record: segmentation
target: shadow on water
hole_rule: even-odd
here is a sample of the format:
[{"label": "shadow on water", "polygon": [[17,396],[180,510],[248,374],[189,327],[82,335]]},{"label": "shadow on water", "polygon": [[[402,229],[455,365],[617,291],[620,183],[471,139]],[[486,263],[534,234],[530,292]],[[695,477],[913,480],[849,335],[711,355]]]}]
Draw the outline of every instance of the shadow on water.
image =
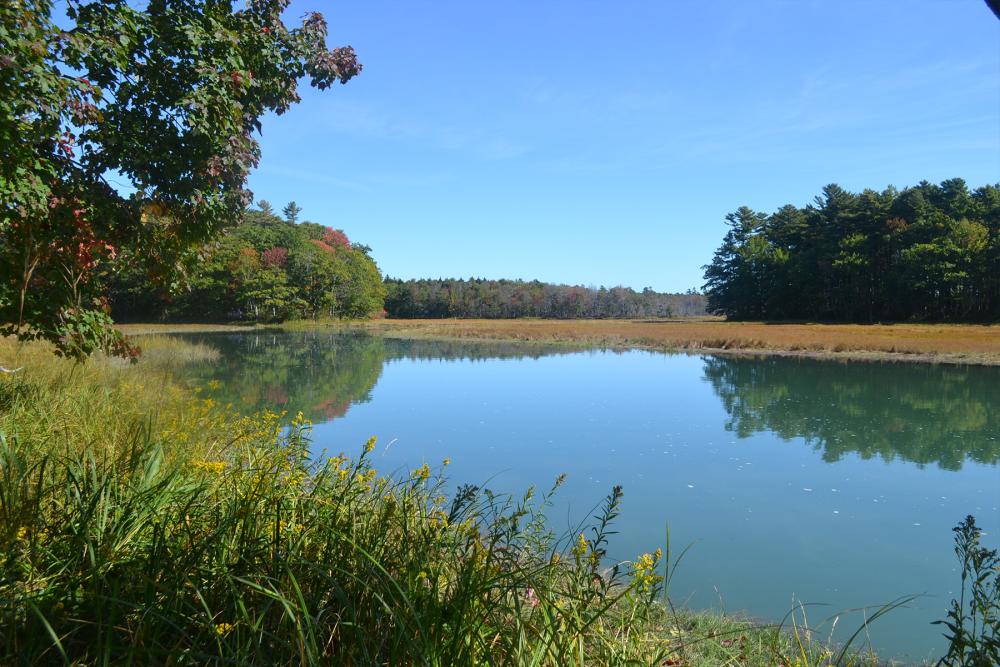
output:
[{"label": "shadow on water", "polygon": [[922,364],[848,363],[780,358],[736,358],[706,357],[703,371],[729,416],[725,428],[743,438],[767,430],[786,440],[802,438],[820,452],[824,460],[832,463],[851,453],[866,459],[902,460],[922,465],[934,464],[946,470],[959,470],[966,460],[996,466],[1000,457],[1000,390],[995,369],[971,366],[935,366]]}]

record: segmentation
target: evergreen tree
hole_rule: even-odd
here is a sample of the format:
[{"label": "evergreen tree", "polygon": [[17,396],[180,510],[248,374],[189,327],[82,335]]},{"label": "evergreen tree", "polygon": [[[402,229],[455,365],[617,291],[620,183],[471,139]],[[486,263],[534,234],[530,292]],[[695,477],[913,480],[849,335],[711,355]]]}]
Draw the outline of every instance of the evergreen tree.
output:
[{"label": "evergreen tree", "polygon": [[801,209],[788,204],[769,216],[744,207],[726,217],[729,228],[711,263],[704,267],[709,311],[735,319],[801,319],[870,322],[887,320],[996,321],[1000,318],[1000,199],[997,186],[986,186],[970,192],[964,181],[956,178],[935,185],[927,182],[899,191],[891,186],[880,192],[868,189],[857,195],[829,184],[812,204]]}]

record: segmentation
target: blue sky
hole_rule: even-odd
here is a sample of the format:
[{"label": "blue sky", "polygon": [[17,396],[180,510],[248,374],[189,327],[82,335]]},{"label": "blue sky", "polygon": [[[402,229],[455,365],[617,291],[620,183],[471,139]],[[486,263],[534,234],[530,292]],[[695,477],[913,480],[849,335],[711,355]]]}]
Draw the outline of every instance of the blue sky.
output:
[{"label": "blue sky", "polygon": [[330,24],[330,45],[353,44],[365,68],[350,84],[322,92],[303,86],[301,105],[264,122],[261,165],[249,182],[256,195],[279,208],[294,199],[307,219],[345,229],[351,239],[370,245],[382,271],[396,277],[504,277],[676,291],[702,285],[702,271],[725,231],[724,215],[743,205],[770,212],[786,202],[804,206],[829,182],[854,190],[963,177],[973,186],[1000,181],[1000,24],[981,0],[833,2],[558,1],[450,2],[296,0],[288,10],[289,23],[311,9],[324,12]]}]

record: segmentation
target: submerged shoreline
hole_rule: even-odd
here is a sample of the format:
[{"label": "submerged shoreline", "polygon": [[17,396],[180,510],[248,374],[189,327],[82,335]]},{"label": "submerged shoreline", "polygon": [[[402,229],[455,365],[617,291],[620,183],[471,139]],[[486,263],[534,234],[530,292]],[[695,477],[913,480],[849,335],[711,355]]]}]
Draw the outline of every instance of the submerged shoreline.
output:
[{"label": "submerged shoreline", "polygon": [[1000,325],[932,324],[857,325],[851,324],[773,324],[727,321],[700,318],[683,320],[468,320],[461,319],[340,321],[336,320],[296,321],[273,325],[181,324],[127,324],[120,327],[128,334],[264,330],[326,330],[358,331],[395,338],[436,340],[499,341],[554,344],[577,348],[635,349],[655,351],[738,356],[779,356],[841,361],[865,361],[1000,366]]}]

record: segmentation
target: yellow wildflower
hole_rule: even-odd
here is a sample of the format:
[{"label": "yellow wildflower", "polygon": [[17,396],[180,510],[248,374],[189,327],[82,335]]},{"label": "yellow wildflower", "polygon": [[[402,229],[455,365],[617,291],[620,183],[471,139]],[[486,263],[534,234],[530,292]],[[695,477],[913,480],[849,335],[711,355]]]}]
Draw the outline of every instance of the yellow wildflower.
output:
[{"label": "yellow wildflower", "polygon": [[222,461],[216,461],[196,460],[191,463],[196,468],[208,472],[216,474],[220,474],[226,467],[226,462]]},{"label": "yellow wildflower", "polygon": [[220,623],[215,625],[215,631],[218,636],[224,636],[230,632],[231,632],[235,625],[228,623]]},{"label": "yellow wildflower", "polygon": [[17,532],[17,539],[22,541],[27,539],[28,534],[28,530],[26,526],[21,526]]},{"label": "yellow wildflower", "polygon": [[338,471],[338,475],[340,480],[346,480],[348,475],[348,470],[344,469],[339,469]]},{"label": "yellow wildflower", "polygon": [[377,437],[373,435],[367,441],[365,445],[365,452],[369,453],[373,451],[375,448],[377,440]]},{"label": "yellow wildflower", "polygon": [[583,533],[580,533],[576,542],[572,550],[573,554],[578,557],[583,557],[587,553],[588,547],[588,543]]},{"label": "yellow wildflower", "polygon": [[450,465],[451,461],[451,459],[447,457],[443,460],[443,465],[446,467]]},{"label": "yellow wildflower", "polygon": [[426,481],[430,476],[430,470],[429,465],[425,463],[419,468],[415,469],[411,475],[411,479],[418,479],[422,481]]},{"label": "yellow wildflower", "polygon": [[633,578],[640,590],[648,590],[664,579],[655,573],[656,568],[662,557],[662,549],[657,549],[654,554],[644,553],[632,565],[632,570]]}]

